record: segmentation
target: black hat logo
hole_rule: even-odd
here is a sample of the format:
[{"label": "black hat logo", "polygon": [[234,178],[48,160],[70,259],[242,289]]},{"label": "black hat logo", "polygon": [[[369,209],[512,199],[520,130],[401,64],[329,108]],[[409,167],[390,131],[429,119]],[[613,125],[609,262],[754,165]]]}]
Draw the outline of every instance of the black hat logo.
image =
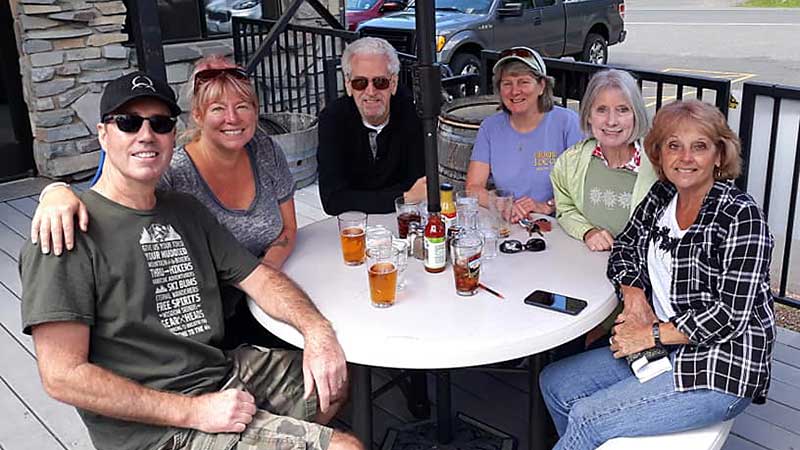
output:
[{"label": "black hat logo", "polygon": [[133,78],[131,91],[142,88],[151,90],[152,92],[156,92],[152,81],[149,77],[140,75]]}]

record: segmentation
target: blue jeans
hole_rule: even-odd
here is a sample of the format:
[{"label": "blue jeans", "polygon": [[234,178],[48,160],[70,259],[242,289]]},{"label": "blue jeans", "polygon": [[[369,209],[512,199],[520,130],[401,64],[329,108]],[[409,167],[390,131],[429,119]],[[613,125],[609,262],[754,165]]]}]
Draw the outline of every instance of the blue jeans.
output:
[{"label": "blue jeans", "polygon": [[751,403],[751,399],[707,389],[684,392],[674,391],[673,371],[666,372],[644,383],[640,383],[630,370],[625,359],[615,360],[607,347],[589,351],[558,361],[547,366],[540,375],[540,384],[545,403],[552,417],[560,438],[553,450],[593,450],[608,440],[618,437],[629,437],[653,435],[684,431],[700,428],[731,419],[740,413]]}]

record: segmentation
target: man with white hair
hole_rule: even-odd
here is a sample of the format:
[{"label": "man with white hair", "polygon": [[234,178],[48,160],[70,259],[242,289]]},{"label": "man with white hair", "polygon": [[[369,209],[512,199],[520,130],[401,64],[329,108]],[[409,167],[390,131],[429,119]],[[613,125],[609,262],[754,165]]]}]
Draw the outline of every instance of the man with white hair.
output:
[{"label": "man with white hair", "polygon": [[[398,92],[398,75],[400,65],[396,50],[383,38],[363,37],[349,44],[341,57],[347,96],[337,99],[320,113],[318,154],[319,188],[322,205],[326,213],[333,215],[350,210],[372,213],[390,213],[395,211],[394,200],[401,196],[407,201],[423,201],[426,197],[426,185],[422,126],[409,93]],[[412,372],[409,384],[401,384],[408,401],[408,409],[417,417],[427,417],[430,411],[424,372]]]},{"label": "man with white hair", "polygon": [[388,213],[394,211],[394,200],[402,195],[407,200],[424,200],[426,193],[424,170],[424,148],[421,123],[416,114],[411,96],[398,91],[399,61],[395,49],[382,38],[364,37],[349,44],[341,57],[347,95],[331,103],[320,113],[318,158],[320,195],[323,207],[328,214],[335,215],[348,210],[356,210],[368,213]]}]

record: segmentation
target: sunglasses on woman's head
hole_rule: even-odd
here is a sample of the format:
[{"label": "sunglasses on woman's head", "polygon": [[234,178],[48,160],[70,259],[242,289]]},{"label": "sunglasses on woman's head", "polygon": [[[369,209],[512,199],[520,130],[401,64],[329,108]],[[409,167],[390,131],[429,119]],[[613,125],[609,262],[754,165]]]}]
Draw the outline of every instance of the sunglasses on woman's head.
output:
[{"label": "sunglasses on woman's head", "polygon": [[532,238],[523,244],[522,242],[514,239],[503,241],[500,245],[500,252],[508,254],[515,254],[524,251],[539,252],[546,249],[546,244],[544,240],[539,238]]},{"label": "sunglasses on woman's head", "polygon": [[508,56],[515,56],[523,58],[533,58],[534,54],[529,49],[522,47],[515,47],[501,51],[499,58],[501,59]]},{"label": "sunglasses on woman's head", "polygon": [[248,80],[248,74],[244,69],[237,67],[231,67],[229,68],[217,68],[207,69],[200,71],[195,74],[194,85],[194,93],[196,93],[199,87],[204,83],[220,76],[227,75],[239,80]]},{"label": "sunglasses on woman's head", "polygon": [[390,78],[386,77],[375,77],[371,79],[371,80],[365,77],[358,77],[350,79],[350,83],[352,88],[357,91],[362,91],[366,89],[371,81],[375,89],[380,90],[384,90],[389,88],[391,82]]},{"label": "sunglasses on woman's head", "polygon": [[176,126],[177,118],[163,115],[156,115],[148,117],[143,117],[132,114],[115,114],[105,116],[102,121],[104,123],[114,122],[118,129],[126,133],[135,133],[139,131],[144,121],[146,120],[150,123],[150,127],[156,134],[166,134],[172,132]]}]

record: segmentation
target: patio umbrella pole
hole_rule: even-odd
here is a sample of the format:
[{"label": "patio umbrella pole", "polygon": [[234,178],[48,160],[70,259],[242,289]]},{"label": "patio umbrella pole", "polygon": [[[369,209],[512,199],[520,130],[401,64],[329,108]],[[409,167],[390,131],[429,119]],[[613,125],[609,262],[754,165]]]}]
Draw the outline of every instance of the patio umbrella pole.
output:
[{"label": "patio umbrella pole", "polygon": [[436,138],[438,117],[440,112],[441,88],[441,76],[438,64],[434,64],[435,6],[435,0],[418,0],[416,4],[417,65],[416,67],[417,75],[414,80],[414,91],[417,113],[421,119],[423,130],[425,158],[425,171],[427,179],[428,212],[440,212],[437,143]]},{"label": "patio umbrella pole", "polygon": [[[435,11],[435,0],[418,0],[415,4],[417,47],[417,56],[416,77],[414,77],[414,93],[417,112],[421,119],[423,131],[427,185],[428,212],[441,212],[439,189],[437,142],[437,124],[441,103],[441,74],[439,65],[434,63]],[[452,427],[450,405],[450,385],[449,372],[445,371],[436,374],[437,404],[437,440],[441,443],[449,443],[452,439]]]}]

